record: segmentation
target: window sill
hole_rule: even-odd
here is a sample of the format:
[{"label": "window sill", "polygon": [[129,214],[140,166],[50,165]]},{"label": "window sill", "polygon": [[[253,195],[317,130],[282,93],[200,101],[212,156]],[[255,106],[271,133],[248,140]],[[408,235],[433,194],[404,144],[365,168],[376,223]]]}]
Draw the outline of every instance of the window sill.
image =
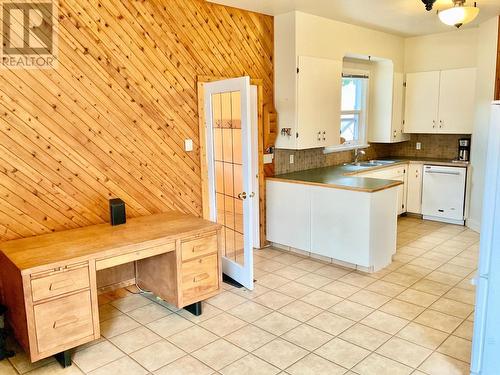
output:
[{"label": "window sill", "polygon": [[360,144],[358,145],[344,145],[346,146],[341,145],[337,146],[325,147],[323,151],[323,154],[327,154],[339,152],[348,151],[359,149],[365,149],[371,146],[368,144]]}]

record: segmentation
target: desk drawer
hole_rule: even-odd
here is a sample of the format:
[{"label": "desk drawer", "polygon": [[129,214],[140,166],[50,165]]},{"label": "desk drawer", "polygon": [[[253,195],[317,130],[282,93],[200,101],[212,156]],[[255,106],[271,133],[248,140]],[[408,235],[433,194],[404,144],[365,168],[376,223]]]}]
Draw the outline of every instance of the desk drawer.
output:
[{"label": "desk drawer", "polygon": [[219,281],[218,268],[218,254],[214,254],[209,256],[183,263],[182,266],[182,294],[183,301],[189,302],[193,299],[197,299],[204,294],[217,290]]},{"label": "desk drawer", "polygon": [[72,343],[94,334],[92,314],[91,297],[90,291],[84,291],[76,294],[34,306],[34,318],[35,322],[38,351],[42,353],[53,350],[57,348],[70,348]]},{"label": "desk drawer", "polygon": [[175,251],[175,242],[171,242],[166,244],[160,245],[154,247],[142,249],[127,253],[118,255],[112,257],[96,260],[96,270],[100,270],[109,268],[117,266],[123,264],[151,257],[169,252]]},{"label": "desk drawer", "polygon": [[44,277],[35,278],[31,280],[32,293],[33,301],[35,302],[52,297],[86,288],[88,288],[90,283],[89,278],[89,270],[87,265],[83,265],[78,268],[70,269],[61,269],[61,271],[55,272]]},{"label": "desk drawer", "polygon": [[198,238],[181,243],[182,253],[182,261],[186,261],[192,259],[196,257],[202,256],[216,252],[217,252],[218,248],[217,235],[215,234],[210,236]]}]

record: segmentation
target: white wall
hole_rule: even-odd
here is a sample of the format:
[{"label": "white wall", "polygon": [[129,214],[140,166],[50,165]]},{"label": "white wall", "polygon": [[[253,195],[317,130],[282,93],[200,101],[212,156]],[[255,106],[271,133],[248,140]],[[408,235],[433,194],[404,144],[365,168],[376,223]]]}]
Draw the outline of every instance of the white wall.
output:
[{"label": "white wall", "polygon": [[409,73],[414,72],[433,71],[438,70],[476,67],[477,63],[477,58],[478,28],[454,30],[449,32],[409,38],[405,39],[405,72]]},{"label": "white wall", "polygon": [[471,156],[472,174],[469,219],[467,223],[469,227],[479,231],[481,222],[486,158],[489,131],[490,113],[490,105],[494,98],[494,91],[496,71],[496,63],[498,40],[498,17],[496,17],[480,25],[478,32],[477,63],[476,108],[476,114],[472,140],[472,152]]},{"label": "white wall", "polygon": [[340,61],[347,55],[351,56],[358,55],[379,57],[392,60],[396,71],[403,72],[404,64],[404,39],[401,37],[378,31],[300,12],[295,12],[296,17],[297,37],[296,41],[297,55],[311,56],[336,60]]}]

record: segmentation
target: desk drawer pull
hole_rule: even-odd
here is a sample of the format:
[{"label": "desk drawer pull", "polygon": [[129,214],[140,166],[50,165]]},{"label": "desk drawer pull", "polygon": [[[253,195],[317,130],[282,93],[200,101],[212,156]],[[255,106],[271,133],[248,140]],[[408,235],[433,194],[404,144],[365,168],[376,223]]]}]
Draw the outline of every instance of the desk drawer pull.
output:
[{"label": "desk drawer pull", "polygon": [[66,288],[72,287],[74,285],[74,281],[73,279],[69,279],[67,280],[60,281],[58,282],[54,282],[50,284],[49,289],[50,291],[54,291]]},{"label": "desk drawer pull", "polygon": [[206,245],[194,245],[192,249],[192,253],[200,252],[201,251],[205,250]]},{"label": "desk drawer pull", "polygon": [[182,242],[181,246],[182,262],[188,261],[197,257],[203,256],[211,254],[216,253],[218,249],[218,243],[216,234],[209,235],[193,239],[186,240]]},{"label": "desk drawer pull", "polygon": [[54,322],[53,327],[55,329],[57,329],[74,324],[78,322],[78,318],[76,316],[72,316],[65,319],[62,319]]},{"label": "desk drawer pull", "polygon": [[195,276],[193,279],[194,284],[195,283],[200,282],[209,278],[211,276],[207,273],[203,273],[203,274]]}]

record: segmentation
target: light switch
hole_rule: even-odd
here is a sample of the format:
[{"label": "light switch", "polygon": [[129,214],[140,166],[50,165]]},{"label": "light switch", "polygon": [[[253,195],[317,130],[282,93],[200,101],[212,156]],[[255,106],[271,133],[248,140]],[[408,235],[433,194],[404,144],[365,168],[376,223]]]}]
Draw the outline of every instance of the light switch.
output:
[{"label": "light switch", "polygon": [[421,150],[421,142],[416,142],[416,150]]},{"label": "light switch", "polygon": [[193,151],[193,143],[192,139],[186,139],[185,142],[185,150],[186,152],[190,152]]},{"label": "light switch", "polygon": [[292,153],[289,157],[289,162],[290,164],[294,164],[294,156]]}]

